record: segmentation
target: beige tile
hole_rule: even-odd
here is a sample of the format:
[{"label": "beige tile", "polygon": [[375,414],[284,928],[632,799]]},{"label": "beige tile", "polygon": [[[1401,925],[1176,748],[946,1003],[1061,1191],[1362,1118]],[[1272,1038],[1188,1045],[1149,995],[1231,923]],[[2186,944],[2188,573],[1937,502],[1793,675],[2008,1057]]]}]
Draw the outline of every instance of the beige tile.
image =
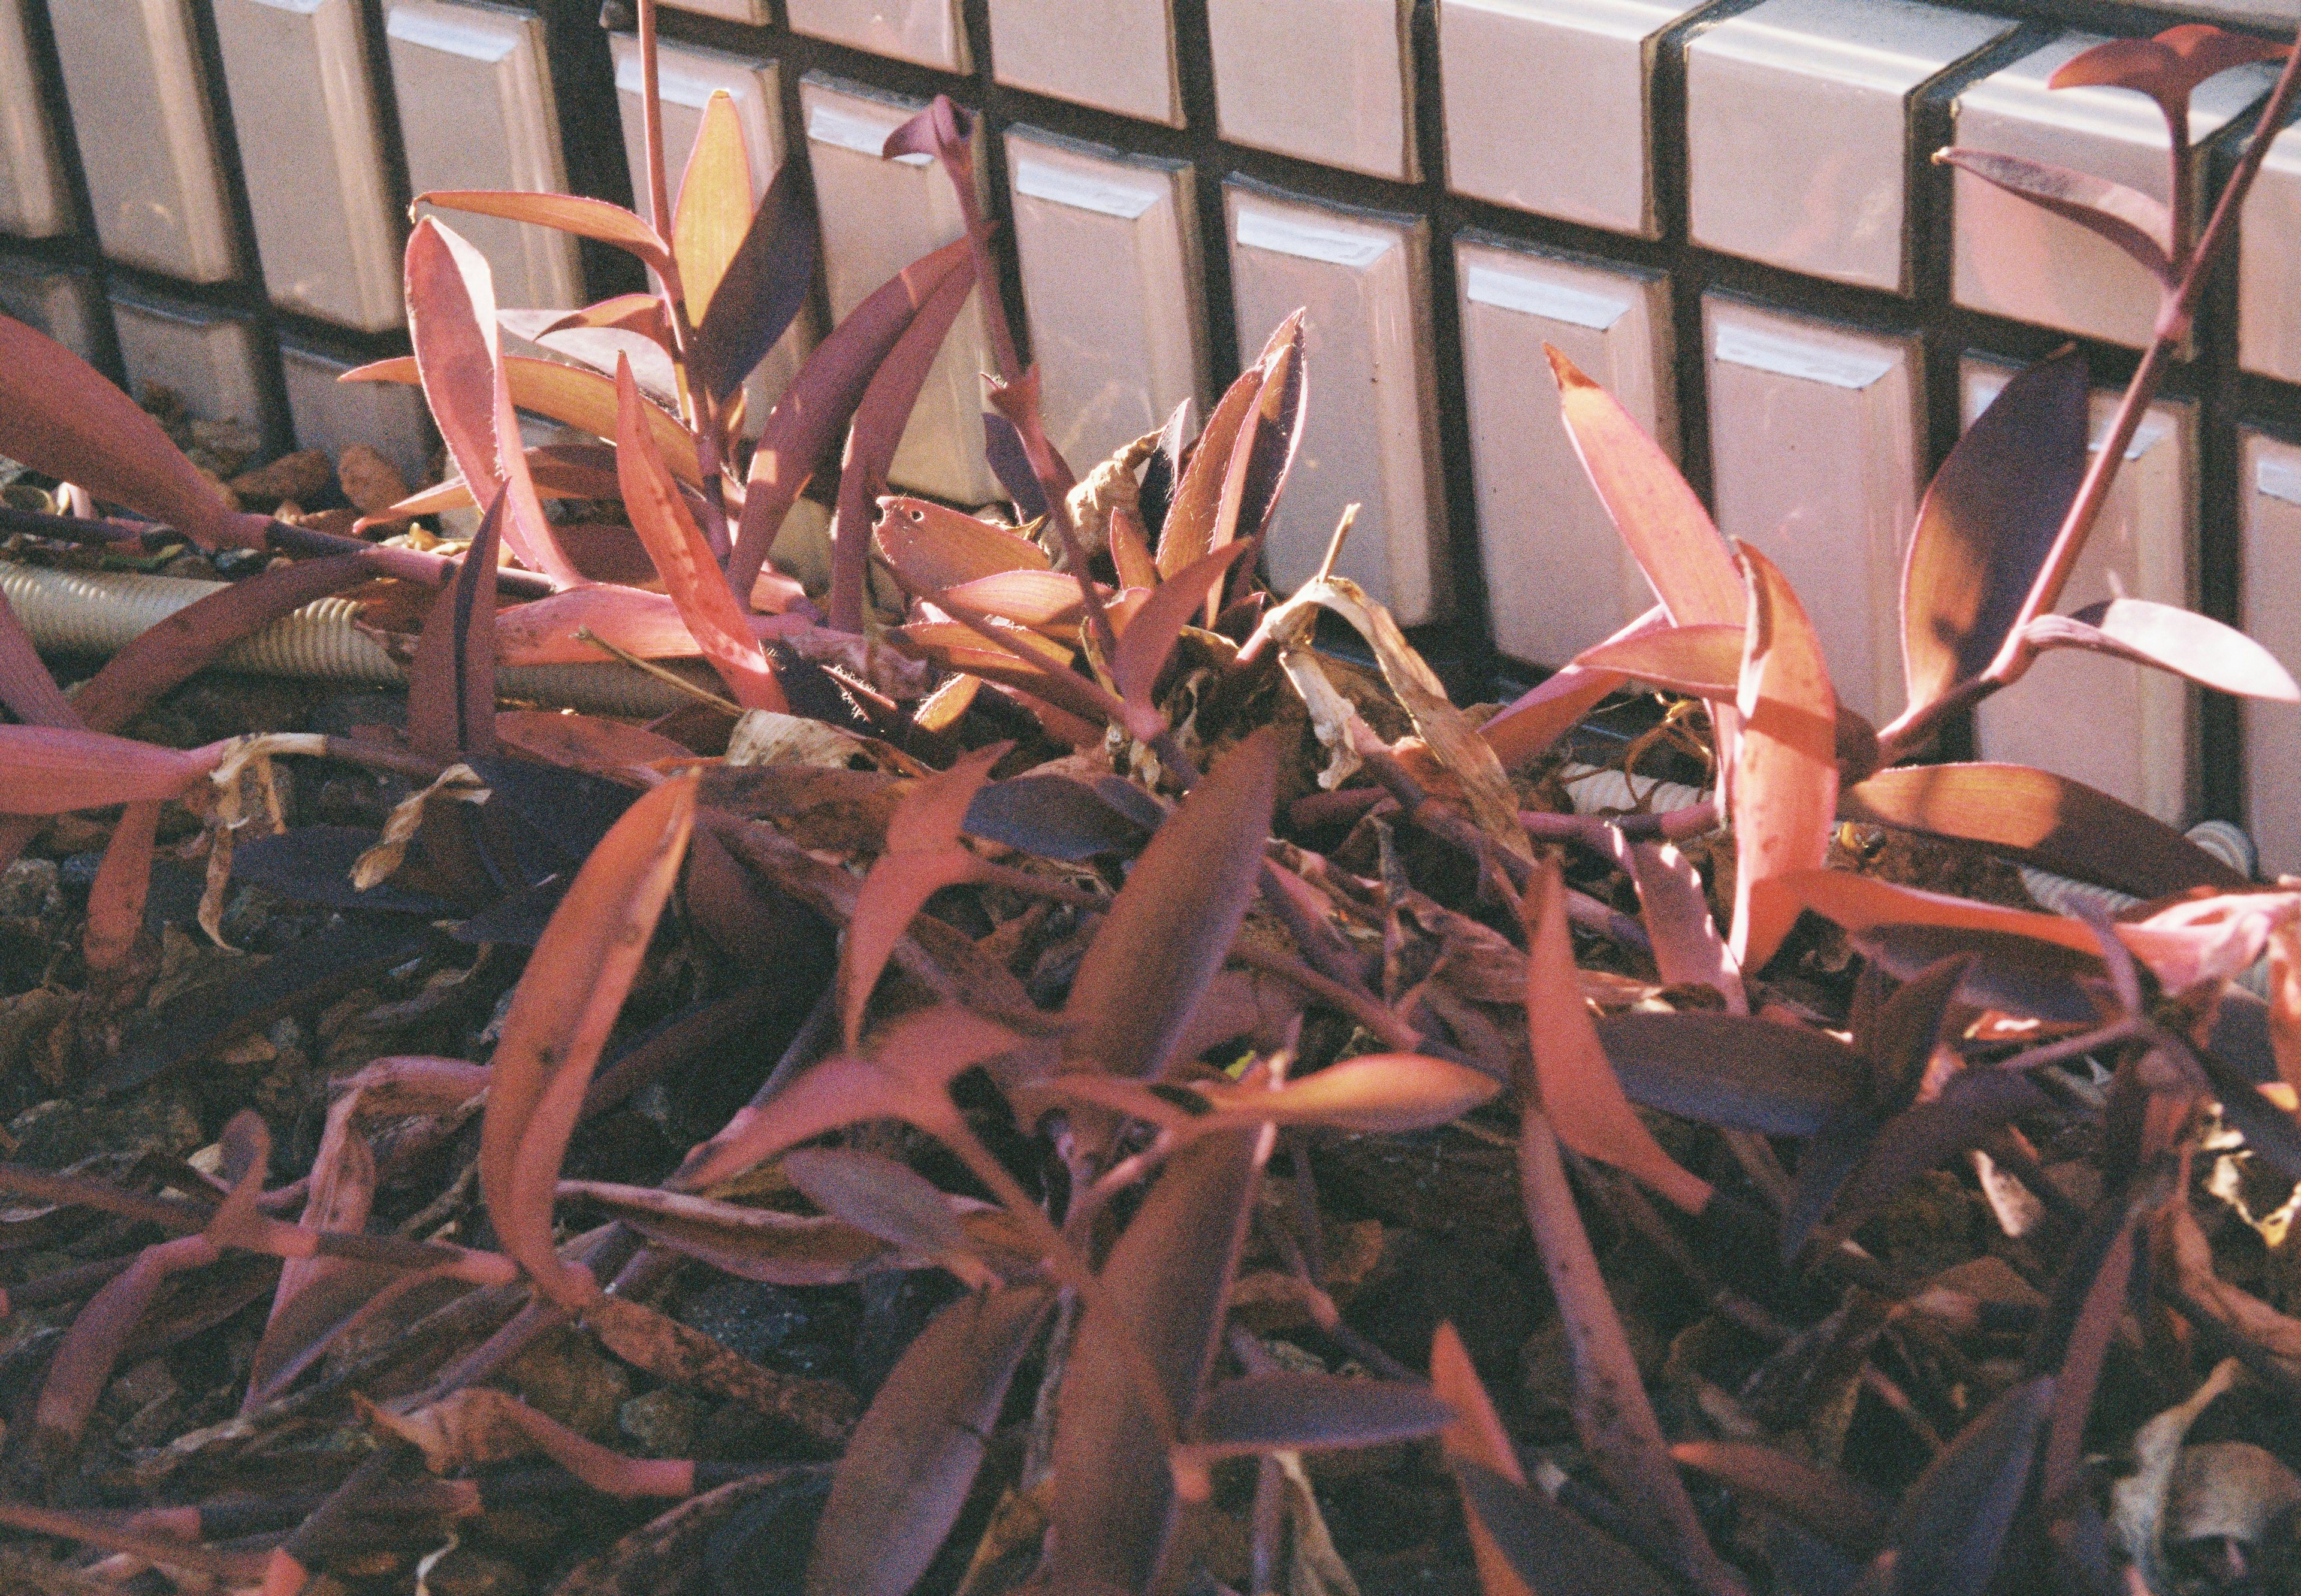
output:
[{"label": "beige tile", "polygon": [[1697,7],[1685,0],[1438,0],[1448,181],[1455,192],[1627,234],[1657,235],[1650,171],[1652,76],[1661,32]]},{"label": "beige tile", "polygon": [[1704,304],[1716,519],[1723,534],[1749,540],[1773,559],[1796,589],[1818,632],[1841,702],[1879,723],[1899,710],[1905,697],[1899,651],[1898,595],[1903,548],[1919,499],[1923,408],[1920,360],[1916,339],[1879,335],[1763,309],[1713,295]]},{"label": "beige tile", "polygon": [[1171,0],[989,0],[992,55],[996,76],[1001,84],[1177,127],[1183,122],[1175,54]]},{"label": "beige tile", "polygon": [[[2121,251],[2078,226],[1961,171],[1954,174],[1954,296],[1959,305],[1982,311],[2138,347],[2149,341],[2158,295],[2148,275]],[[2070,34],[1968,88],[1956,102],[1955,138],[1959,145],[2056,163],[2127,184],[2165,203],[2171,196],[2168,133],[2155,104],[2139,93],[2111,88],[2048,90],[2046,83],[2055,68],[2101,40],[2096,35]],[[2200,88],[2192,102],[2192,137],[2200,143],[2266,89],[2272,69],[2255,65],[2223,73]]]},{"label": "beige tile", "polygon": [[1559,666],[1653,606],[1654,597],[1587,480],[1560,418],[1559,396],[1543,346],[1554,346],[1624,404],[1639,423],[1675,455],[1677,426],[1670,374],[1668,283],[1656,276],[1589,265],[1521,248],[1465,240],[1456,249],[1470,436],[1482,556],[1493,634],[1502,653],[1532,665]]},{"label": "beige tile", "polygon": [[27,237],[46,237],[70,230],[70,201],[34,73],[23,11],[28,0],[0,0],[0,230]]},{"label": "beige tile", "polygon": [[419,389],[388,383],[341,383],[337,380],[357,363],[295,344],[283,344],[281,360],[290,420],[298,447],[322,449],[333,458],[352,444],[364,444],[378,451],[397,469],[411,487],[421,485],[427,477],[434,438]]},{"label": "beige tile", "polygon": [[0,313],[14,317],[69,348],[83,359],[94,361],[96,352],[96,296],[88,280],[83,272],[47,268],[30,262],[0,261]]},{"label": "beige tile", "polygon": [[276,305],[361,330],[385,330],[404,322],[400,250],[404,221],[391,197],[365,56],[362,13],[354,0],[212,0],[266,291]]},{"label": "beige tile", "polygon": [[1330,165],[1400,180],[1415,176],[1407,31],[1411,0],[1208,0],[1219,128],[1226,139]]},{"label": "beige tile", "polygon": [[1426,230],[1421,223],[1343,211],[1234,185],[1226,191],[1238,336],[1244,356],[1251,359],[1275,328],[1298,307],[1305,308],[1306,421],[1290,480],[1272,526],[1265,557],[1272,581],[1288,591],[1315,574],[1345,506],[1362,506],[1356,527],[1335,568],[1411,625],[1444,617],[1452,600],[1435,433],[1435,380],[1427,317]]},{"label": "beige tile", "polygon": [[1893,292],[1909,288],[1904,224],[1912,93],[1947,69],[2012,30],[2012,21],[1901,0],[1767,0],[1697,35],[1686,51],[1690,229],[1698,244],[1798,272]]},{"label": "beige tile", "polygon": [[213,422],[234,421],[260,430],[265,420],[253,330],[244,322],[187,306],[163,305],[115,297],[112,304],[129,390],[140,398],[151,386],[173,389],[195,418]]},{"label": "beige tile", "polygon": [[2288,127],[2273,140],[2245,207],[2238,247],[2239,312],[2238,338],[2240,364],[2247,371],[2289,382],[2301,382],[2301,292],[2297,292],[2295,261],[2301,256],[2301,128]]},{"label": "beige tile", "polygon": [[[2096,788],[2174,824],[2186,821],[2193,800],[2194,692],[2178,677],[2097,655],[2059,649],[2042,657],[2021,682],[1984,702],[1975,715],[1980,756],[2033,765]],[[2195,414],[2189,405],[2160,402],[2148,411],[2125,457],[2096,527],[2067,585],[2059,607],[2063,614],[2114,597],[2118,583],[2129,597],[2180,606],[2193,604],[2192,550],[2196,537]],[[1969,359],[1962,372],[1963,411],[1969,424],[2005,382],[2006,370],[1994,363]],[[2096,389],[2090,403],[2093,434],[2097,448],[2119,398],[2114,390]]]},{"label": "beige tile", "polygon": [[[743,134],[756,195],[763,196],[784,158],[779,65],[685,45],[664,44],[658,49],[658,85],[662,103],[667,182],[674,205],[685,166],[699,130],[703,111],[714,92],[725,91],[732,99]],[[650,214],[644,150],[642,76],[635,39],[620,34],[611,41],[616,64],[619,109],[635,205],[641,215]],[[746,427],[754,437],[812,347],[812,314],[804,310],[746,383]]]},{"label": "beige tile", "polygon": [[[540,19],[446,0],[396,0],[386,21],[389,55],[411,193],[456,189],[566,190],[567,184]],[[500,219],[456,213],[444,219],[488,256],[498,302],[504,305],[571,308],[582,301],[582,281],[577,242],[565,232]]]},{"label": "beige tile", "polygon": [[956,0],[787,0],[788,24],[793,30],[877,54],[957,72],[970,71],[967,43]]},{"label": "beige tile", "polygon": [[49,11],[100,243],[111,259],[197,282],[218,282],[234,274],[236,255],[222,173],[193,34],[189,0],[49,0]]},{"label": "beige tile", "polygon": [[1015,236],[1028,314],[1032,356],[1043,372],[1043,407],[1051,438],[1078,474],[1162,422],[1184,398],[1207,399],[1204,315],[1188,168],[1134,159],[1044,135],[1017,130],[1007,136]]},{"label": "beige tile", "polygon": [[[2288,671],[2301,679],[2301,608],[2292,598],[2301,589],[2301,447],[2248,430],[2242,438],[2239,489],[2243,534],[2243,628],[2277,656]],[[2301,706],[2247,699],[2244,706],[2248,821],[2266,875],[2301,874]]]},{"label": "beige tile", "polygon": [[[917,102],[879,98],[849,86],[811,76],[801,83],[800,102],[823,230],[824,274],[831,314],[837,319],[917,258],[965,235],[963,219],[949,181],[929,156],[883,160],[878,154],[886,136],[922,108]],[[1003,497],[983,459],[981,375],[991,364],[979,294],[969,296],[932,368],[894,462],[891,478],[899,486],[976,506]]]},{"label": "beige tile", "polygon": [[771,21],[771,13],[766,0],[665,0],[665,4],[674,9],[737,21],[763,25]]}]

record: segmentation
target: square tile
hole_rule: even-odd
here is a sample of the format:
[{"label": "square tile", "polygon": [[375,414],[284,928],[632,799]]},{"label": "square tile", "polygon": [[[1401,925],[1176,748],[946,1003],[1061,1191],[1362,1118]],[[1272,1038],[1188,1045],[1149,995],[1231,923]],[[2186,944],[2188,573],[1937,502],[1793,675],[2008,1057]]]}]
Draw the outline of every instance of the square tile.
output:
[{"label": "square tile", "polygon": [[94,287],[85,272],[52,267],[35,262],[0,259],[0,312],[20,320],[88,361],[96,359],[96,319],[98,310]]},{"label": "square tile", "polygon": [[1448,183],[1460,194],[1619,232],[1658,236],[1650,173],[1652,76],[1662,31],[1699,7],[1684,0],[1438,0]]},{"label": "square tile", "polygon": [[1079,475],[1134,439],[1160,426],[1176,403],[1194,397],[1203,415],[1208,389],[1202,296],[1189,168],[1137,159],[1022,129],[1007,134],[1015,242],[1025,297],[1032,357],[1043,373],[1043,410],[1051,439]]},{"label": "square tile", "polygon": [[362,331],[383,331],[404,322],[400,249],[404,223],[389,183],[364,48],[363,15],[355,0],[211,0],[266,288],[274,304]]},{"label": "square tile", "polygon": [[[2021,681],[1983,702],[1974,716],[1980,757],[2033,765],[2098,789],[2175,825],[2186,823],[2193,799],[2194,690],[2179,677],[2103,656],[2057,649],[2040,658]],[[2063,614],[2113,597],[2113,574],[2128,597],[2186,606],[2194,604],[2192,565],[2196,510],[2195,412],[2188,404],[2162,401],[2151,406],[2129,448],[2098,522],[2064,590],[2059,608]],[[1962,372],[1962,410],[1969,425],[2007,380],[2007,369],[1994,363],[1969,359]],[[2096,389],[2089,406],[2096,448],[2099,447],[2120,397],[2113,389]],[[2082,712],[2083,736],[2071,736],[2073,712]]]},{"label": "square tile", "polygon": [[1840,701],[1879,724],[1901,709],[1905,695],[1899,648],[1899,589],[1904,547],[1920,500],[1924,409],[1921,364],[1917,339],[1862,331],[1711,295],[1704,299],[1715,514],[1721,533],[1748,540],[1774,560],[1796,590],[1820,637]]},{"label": "square tile", "polygon": [[1335,570],[1360,584],[1406,626],[1443,619],[1452,599],[1435,432],[1435,372],[1427,325],[1427,228],[1418,221],[1346,211],[1234,183],[1226,192],[1237,330],[1243,356],[1251,360],[1277,324],[1298,308],[1305,308],[1305,369],[1309,399],[1301,441],[1264,552],[1267,570],[1280,590],[1292,589],[1316,573],[1345,506],[1358,502],[1361,513]]},{"label": "square tile", "polygon": [[71,222],[69,196],[38,87],[24,18],[25,0],[0,0],[0,230],[27,237],[49,237],[69,230]]},{"label": "square tile", "polygon": [[[2290,597],[2301,586],[2301,447],[2248,429],[2241,437],[2239,495],[2243,532],[2243,629],[2301,679],[2301,609]],[[2249,699],[2243,702],[2247,818],[2265,875],[2301,874],[2301,706]]]},{"label": "square tile", "polygon": [[[458,189],[566,190],[567,181],[540,19],[446,0],[396,0],[386,21],[389,48],[411,193]],[[568,233],[502,219],[457,213],[443,218],[488,257],[498,302],[504,305],[571,308],[581,303],[583,288],[577,241]]]},{"label": "square tile", "polygon": [[332,460],[352,444],[364,444],[385,456],[412,488],[425,482],[436,439],[418,388],[388,383],[340,383],[339,378],[361,362],[293,342],[282,344],[280,354],[289,417],[297,447],[323,449]]},{"label": "square tile", "polygon": [[1909,290],[1909,249],[1905,238],[1912,96],[1925,83],[2013,29],[2010,21],[1902,0],[1769,0],[1700,33],[1686,51],[1691,234],[1700,245],[1809,274],[1898,293]]},{"label": "square tile", "polygon": [[186,305],[166,305],[114,296],[112,306],[130,392],[139,399],[154,385],[173,390],[193,417],[208,422],[236,422],[262,431],[268,418],[258,372],[255,333],[246,322]]},{"label": "square tile", "polygon": [[2293,263],[2301,255],[2301,127],[2288,127],[2274,139],[2247,198],[2238,241],[2238,362],[2248,372],[2289,382],[2301,382],[2301,294],[2297,294]]},{"label": "square tile", "polygon": [[[965,235],[964,221],[947,177],[926,155],[881,159],[884,138],[923,108],[919,102],[876,96],[852,85],[811,75],[801,82],[800,102],[823,233],[824,270],[831,314],[836,321],[915,260]],[[979,293],[969,296],[935,359],[895,458],[891,477],[900,487],[971,505],[987,504],[1004,496],[983,460],[981,376],[992,365]]]},{"label": "square tile", "polygon": [[883,55],[961,73],[971,71],[966,32],[959,20],[957,0],[787,0],[787,21],[792,30]]},{"label": "square tile", "polygon": [[[743,136],[756,196],[763,196],[785,158],[778,63],[665,42],[658,47],[658,86],[662,106],[667,183],[674,205],[711,94],[723,91],[731,96]],[[635,38],[619,34],[611,40],[617,75],[619,113],[635,205],[640,215],[651,214],[644,153],[643,78]],[[804,309],[746,382],[745,426],[755,437],[812,347],[812,314]]]},{"label": "square tile", "polygon": [[1406,45],[1412,0],[1208,0],[1218,124],[1224,138],[1302,159],[1393,179],[1410,180],[1417,175],[1412,134],[1410,53]]},{"label": "square tile", "polygon": [[[108,258],[194,282],[217,282],[234,275],[237,255],[222,171],[192,29],[190,0],[49,0],[49,13],[100,243]],[[122,104],[139,108],[135,115],[118,114]]]},{"label": "square tile", "polygon": [[741,22],[765,25],[772,21],[767,0],[663,0],[665,4],[674,9]]},{"label": "square tile", "polygon": [[1098,107],[1120,114],[1178,126],[1183,123],[1175,53],[1172,0],[988,0],[992,64],[999,81],[1011,87]]},{"label": "square tile", "polygon": [[1562,423],[1558,391],[1543,346],[1552,345],[1606,389],[1674,455],[1677,438],[1668,284],[1659,276],[1594,265],[1502,244],[1466,240],[1455,246],[1466,384],[1481,551],[1493,635],[1502,653],[1529,664],[1558,667],[1651,607],[1655,597],[1590,483]]},{"label": "square tile", "polygon": [[[1953,290],[1957,303],[1969,308],[2137,347],[2150,341],[2157,300],[2156,286],[2129,256],[2077,225],[1960,171],[1954,173]],[[1971,86],[1959,96],[1954,113],[1957,144],[2061,164],[2128,185],[2163,202],[2170,201],[2169,142],[2163,119],[2153,102],[2137,92],[2112,88],[2048,90],[2046,81],[2057,68],[2102,38],[2074,32]],[[2263,93],[2274,79],[2272,69],[2256,64],[2223,73],[2200,88],[2192,101],[2192,138],[2200,144]]]}]

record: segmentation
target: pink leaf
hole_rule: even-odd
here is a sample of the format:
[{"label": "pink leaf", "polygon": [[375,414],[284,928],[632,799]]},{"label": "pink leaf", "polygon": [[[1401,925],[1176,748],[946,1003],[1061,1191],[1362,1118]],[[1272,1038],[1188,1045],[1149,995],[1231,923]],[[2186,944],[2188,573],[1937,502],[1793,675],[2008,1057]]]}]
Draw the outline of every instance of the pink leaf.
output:
[{"label": "pink leaf", "polygon": [[1732,804],[1736,848],[1736,904],[1730,948],[1743,970],[1756,970],[1773,956],[1796,917],[1798,907],[1772,890],[1774,878],[1820,866],[1826,859],[1837,794],[1837,706],[1817,637],[1794,591],[1771,562],[1749,544],[1738,545],[1750,580],[1749,614],[1739,707],[1744,722],[1737,747]]}]

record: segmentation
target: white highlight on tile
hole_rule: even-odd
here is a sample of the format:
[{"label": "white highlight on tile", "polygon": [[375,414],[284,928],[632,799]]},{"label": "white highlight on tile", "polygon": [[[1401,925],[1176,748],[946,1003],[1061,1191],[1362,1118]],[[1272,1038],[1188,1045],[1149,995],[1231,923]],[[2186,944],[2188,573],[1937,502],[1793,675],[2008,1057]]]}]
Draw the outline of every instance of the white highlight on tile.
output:
[{"label": "white highlight on tile", "polygon": [[1898,293],[1909,288],[1904,233],[1911,96],[1921,86],[2013,29],[2011,21],[1904,0],[1769,0],[1696,35],[1686,52],[1690,220],[1693,238],[1704,246],[1811,274]]},{"label": "white highlight on tile", "polygon": [[[2241,432],[2242,480],[2258,487],[2241,497],[2243,581],[2240,618],[2243,630],[2270,650],[2289,672],[2301,680],[2301,608],[2292,598],[2301,589],[2301,447],[2248,429]],[[2267,876],[2301,873],[2301,706],[2247,698],[2243,704],[2247,822]]]},{"label": "white highlight on tile", "polygon": [[[1451,604],[1443,514],[1438,490],[1434,366],[1427,330],[1422,225],[1401,220],[1360,216],[1234,185],[1226,189],[1237,328],[1243,355],[1251,360],[1276,325],[1299,307],[1306,308],[1305,350],[1309,397],[1301,442],[1266,547],[1267,568],[1280,589],[1291,589],[1315,574],[1345,505],[1359,502],[1362,513],[1336,566],[1409,625],[1442,618]],[[1307,236],[1337,240],[1316,250],[1298,247]],[[1347,250],[1338,242],[1344,235],[1359,241]]]},{"label": "white highlight on tile", "polygon": [[1559,395],[1543,347],[1553,345],[1618,399],[1674,455],[1678,428],[1670,381],[1669,298],[1666,280],[1493,243],[1464,239],[1456,245],[1471,450],[1482,557],[1493,635],[1502,653],[1529,664],[1558,667],[1651,606],[1654,596],[1586,477],[1561,421]]},{"label": "white highlight on tile", "polygon": [[1407,180],[1416,176],[1407,32],[1412,0],[1208,0],[1218,124],[1226,138],[1328,165]]},{"label": "white highlight on tile", "polygon": [[1903,552],[1919,499],[1923,407],[1920,355],[1916,338],[1876,335],[1711,295],[1703,302],[1711,352],[1708,363],[1716,520],[1724,535],[1748,539],[1773,559],[1795,588],[1819,634],[1840,701],[1879,723],[1900,709],[1905,695],[1899,649],[1898,594]]},{"label": "white highlight on tile", "polygon": [[[108,258],[192,281],[216,282],[232,276],[237,262],[223,182],[192,31],[190,0],[49,0],[49,12],[100,243]],[[121,106],[137,107],[135,114],[120,114]]]},{"label": "white highlight on tile", "polygon": [[767,0],[664,0],[665,4],[676,9],[736,21],[764,25],[772,21]]},{"label": "white highlight on tile", "polygon": [[[778,65],[682,44],[664,43],[658,46],[658,83],[662,104],[667,188],[675,208],[680,183],[712,93],[724,91],[731,96],[743,138],[756,196],[764,195],[784,158]],[[619,34],[610,41],[616,68],[619,111],[635,207],[642,216],[651,216],[644,151],[642,74],[635,38]],[[804,310],[745,384],[745,427],[755,437],[813,345],[812,313]]]},{"label": "white highlight on tile", "polygon": [[2262,165],[2242,215],[2238,242],[2238,362],[2248,372],[2289,382],[2301,382],[2301,284],[2296,284],[2295,262],[2301,257],[2301,128],[2288,127],[2275,138]]},{"label": "white highlight on tile", "polygon": [[[487,7],[434,0],[396,0],[386,21],[389,47],[411,191],[499,189],[563,192],[567,186],[540,21]],[[583,288],[576,239],[556,230],[458,212],[441,218],[488,256],[499,305],[572,308],[581,303]]]},{"label": "white highlight on tile", "polygon": [[1000,83],[1140,119],[1178,126],[1183,123],[1175,54],[1172,0],[989,0],[992,64]]},{"label": "white highlight on tile", "polygon": [[1657,233],[1650,176],[1652,78],[1661,33],[1698,7],[1687,0],[1439,0],[1438,13],[1448,180],[1457,193],[1620,232],[1653,237]]},{"label": "white highlight on tile", "polygon": [[[2136,347],[2150,341],[2158,293],[2147,273],[2118,248],[2070,222],[1960,171],[1954,177],[1953,297],[1963,306]],[[2138,93],[2109,87],[2049,90],[2046,85],[2054,69],[2102,39],[2073,32],[1966,89],[1956,103],[1955,139],[1958,144],[2060,164],[2126,184],[2164,203],[2170,200],[2169,134],[2155,104]],[[2256,64],[2224,72],[2201,87],[2192,100],[2191,137],[2199,145],[2266,90],[2274,70]]]},{"label": "white highlight on tile", "polygon": [[390,197],[364,48],[363,15],[355,0],[212,0],[266,291],[274,304],[361,330],[382,331],[404,322],[400,249],[404,222]]},{"label": "white highlight on tile", "polygon": [[352,444],[365,444],[383,455],[413,488],[423,480],[433,444],[433,433],[418,389],[389,383],[341,383],[338,378],[358,363],[292,343],[284,343],[280,351],[289,417],[298,447],[323,449],[332,460]]},{"label": "white highlight on tile", "polygon": [[[964,235],[964,221],[948,180],[939,167],[879,159],[874,151],[886,136],[923,108],[917,102],[878,97],[853,86],[809,75],[799,86],[803,122],[812,130],[821,112],[833,112],[840,128],[870,125],[869,154],[846,139],[810,143],[809,158],[823,228],[824,278],[831,313],[837,320],[914,261]],[[971,505],[987,504],[1003,496],[983,458],[981,374],[992,367],[979,293],[969,295],[931,370],[890,473],[895,485]]]},{"label": "white highlight on tile", "polygon": [[788,24],[793,30],[858,48],[955,72],[971,71],[966,33],[960,23],[956,0],[787,0]]},{"label": "white highlight on tile", "polygon": [[213,422],[236,422],[261,430],[264,418],[253,331],[246,322],[189,306],[163,305],[116,297],[112,305],[129,390],[140,399],[153,385],[172,389],[195,418]]},{"label": "white highlight on tile", "polygon": [[18,319],[86,359],[94,358],[96,304],[93,286],[83,272],[42,267],[34,263],[0,260],[0,312]]},{"label": "white highlight on tile", "polygon": [[1026,305],[1032,355],[1042,372],[1042,407],[1051,439],[1079,476],[1134,439],[1159,427],[1177,403],[1192,397],[1203,416],[1208,389],[1201,282],[1188,168],[1143,162],[1019,129],[1007,135],[1016,245]]},{"label": "white highlight on tile", "polygon": [[[2021,681],[1985,701],[1975,715],[1980,756],[2034,765],[2107,792],[2171,823],[2182,823],[2193,798],[2194,691],[2178,677],[2106,656],[2076,650],[2054,650],[2039,658]],[[2196,509],[2194,411],[2188,405],[2160,400],[2145,416],[2143,435],[2156,433],[2138,455],[2129,453],[2060,601],[2063,614],[2115,597],[2113,577],[2128,597],[2186,606],[2191,604]],[[1962,408],[1969,425],[2002,388],[2009,373],[1996,363],[1969,359],[1962,370]],[[2119,395],[2096,389],[2089,405],[2095,447],[2104,441]]]},{"label": "white highlight on tile", "polygon": [[48,237],[68,230],[71,224],[70,206],[54,141],[48,128],[33,68],[23,12],[27,0],[0,0],[0,230],[28,237]]}]

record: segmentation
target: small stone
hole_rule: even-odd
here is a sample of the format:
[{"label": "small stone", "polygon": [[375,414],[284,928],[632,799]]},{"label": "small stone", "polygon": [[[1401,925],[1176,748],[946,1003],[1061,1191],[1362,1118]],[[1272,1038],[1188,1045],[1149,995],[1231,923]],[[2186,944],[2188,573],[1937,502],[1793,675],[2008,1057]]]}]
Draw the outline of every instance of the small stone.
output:
[{"label": "small stone", "polygon": [[657,1458],[691,1458],[702,1405],[687,1393],[665,1389],[648,1392],[624,1402],[618,1411],[618,1425],[623,1434],[648,1456]]},{"label": "small stone", "polygon": [[375,449],[361,443],[347,447],[337,459],[336,474],[346,497],[362,514],[377,514],[406,496],[409,489],[400,472]]},{"label": "small stone", "polygon": [[247,471],[230,479],[229,485],[246,503],[269,507],[288,500],[302,506],[325,494],[333,472],[326,455],[319,450],[306,449],[285,455],[256,469]]},{"label": "small stone", "polygon": [[188,425],[192,445],[188,451],[197,464],[227,479],[243,472],[263,447],[260,433],[238,421],[208,422],[193,419]]},{"label": "small stone", "polygon": [[534,1588],[528,1575],[517,1566],[459,1545],[430,1566],[423,1584],[431,1596],[523,1596]]},{"label": "small stone", "polygon": [[46,859],[17,859],[0,876],[0,915],[38,918],[62,912],[63,907],[56,863]]},{"label": "small stone", "polygon": [[624,1369],[604,1356],[584,1334],[565,1327],[532,1345],[505,1369],[505,1380],[527,1404],[570,1428],[597,1441],[612,1435],[619,1411],[630,1395],[630,1379]]}]

